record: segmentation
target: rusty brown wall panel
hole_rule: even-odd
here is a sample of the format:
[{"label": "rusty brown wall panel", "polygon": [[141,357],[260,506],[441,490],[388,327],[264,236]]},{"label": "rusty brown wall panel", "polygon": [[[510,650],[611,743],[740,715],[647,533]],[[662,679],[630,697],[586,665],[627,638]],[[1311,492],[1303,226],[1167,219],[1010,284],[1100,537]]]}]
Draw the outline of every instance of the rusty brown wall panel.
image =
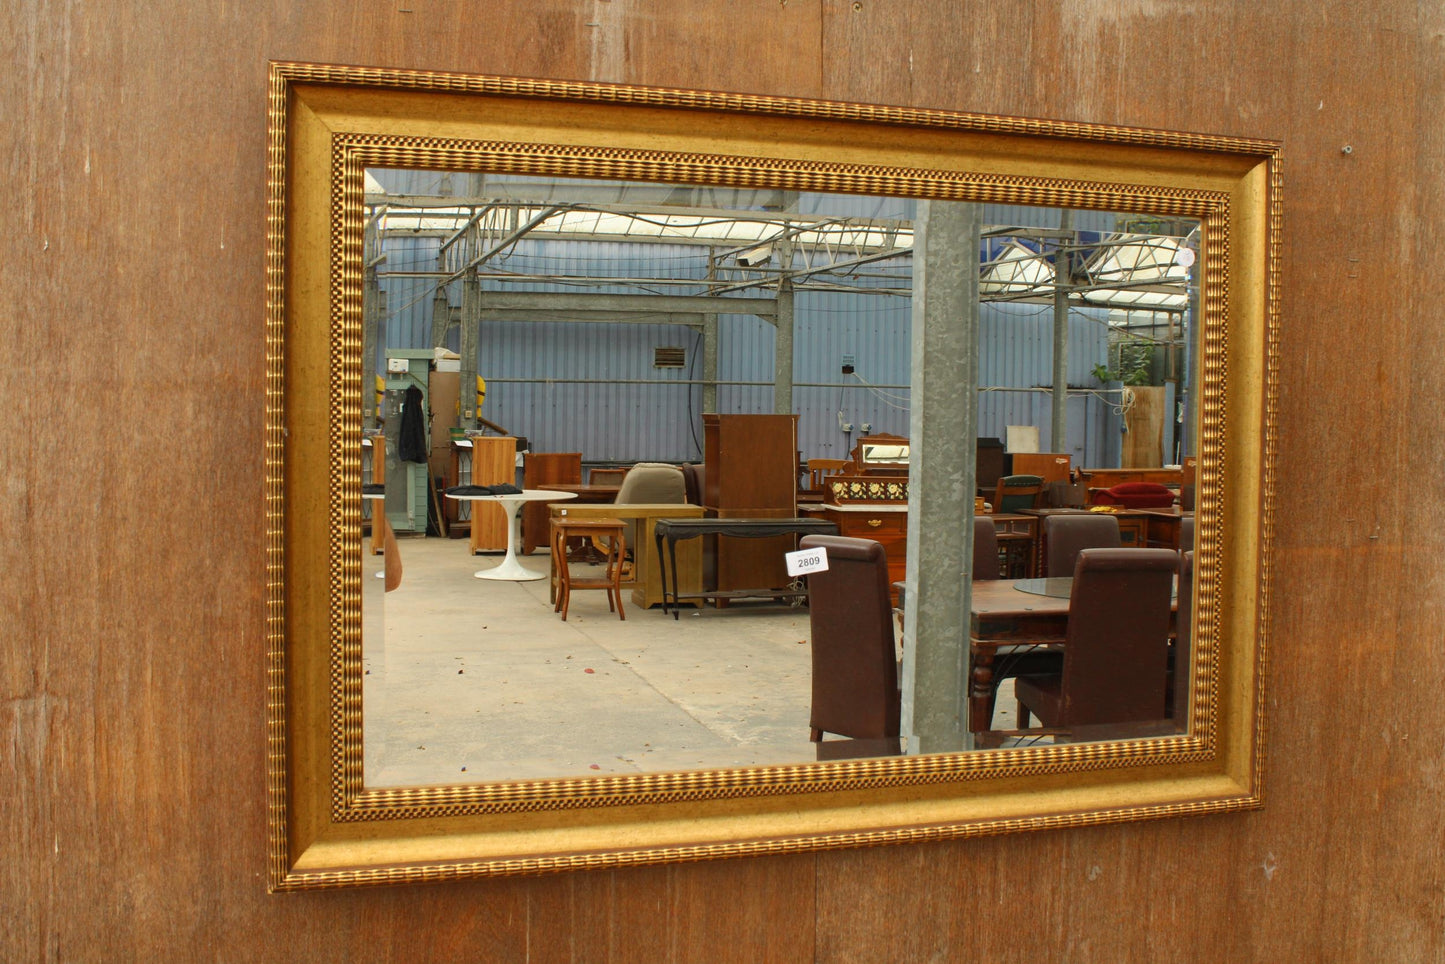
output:
[{"label": "rusty brown wall panel", "polygon": [[[897,0],[551,0],[343,2],[50,5],[24,0],[0,11],[0,102],[7,224],[0,351],[27,364],[4,369],[10,412],[0,546],[8,640],[0,660],[0,840],[0,960],[692,961],[697,960],[1438,960],[1445,955],[1440,677],[1445,674],[1444,441],[1436,426],[1445,383],[1439,319],[1445,312],[1445,54],[1439,5],[1408,2],[901,2]],[[1287,190],[1277,573],[1270,591],[1278,622],[1271,670],[1267,808],[1261,813],[942,844],[546,878],[275,897],[265,895],[261,466],[265,61],[274,58],[601,80],[874,101],[1283,139]]]}]

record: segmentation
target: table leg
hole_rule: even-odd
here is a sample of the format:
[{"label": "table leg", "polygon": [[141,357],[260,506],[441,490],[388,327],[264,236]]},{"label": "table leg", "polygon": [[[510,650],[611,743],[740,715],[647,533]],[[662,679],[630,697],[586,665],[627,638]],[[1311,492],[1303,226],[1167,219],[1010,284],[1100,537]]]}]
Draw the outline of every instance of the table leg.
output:
[{"label": "table leg", "polygon": [[[668,568],[664,561],[663,547],[664,539],[662,531],[658,530],[654,523],[654,537],[659,576],[661,583],[662,604],[664,617],[668,611]],[[673,586],[677,587],[674,557],[673,572]],[[678,608],[675,601],[674,609]],[[672,591],[676,594],[676,588]]]},{"label": "table leg", "polygon": [[984,649],[975,646],[972,653],[971,684],[969,711],[969,730],[974,733],[982,733],[991,729],[994,704],[994,665],[995,653],[992,648]]},{"label": "table leg", "polygon": [[529,570],[521,565],[517,557],[517,525],[521,507],[526,504],[526,500],[511,500],[497,499],[509,519],[507,548],[503,561],[496,567],[474,573],[475,577],[481,579],[516,581],[528,581],[546,578],[546,574]]}]

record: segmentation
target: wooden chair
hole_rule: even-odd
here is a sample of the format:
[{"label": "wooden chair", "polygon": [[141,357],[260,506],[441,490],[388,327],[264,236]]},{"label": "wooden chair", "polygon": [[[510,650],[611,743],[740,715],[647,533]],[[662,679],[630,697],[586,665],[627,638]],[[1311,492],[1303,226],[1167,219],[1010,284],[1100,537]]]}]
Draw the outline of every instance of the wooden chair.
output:
[{"label": "wooden chair", "polygon": [[1121,548],[1121,538],[1118,519],[1111,514],[1082,514],[1050,516],[1044,520],[1044,537],[1046,545],[1045,577],[1066,577],[1072,575],[1079,552],[1086,548]]},{"label": "wooden chair", "polygon": [[1015,682],[1019,729],[1026,728],[1032,714],[1047,728],[1095,727],[1166,720],[1168,641],[1173,580],[1178,564],[1178,553],[1167,549],[1085,549],[1080,552],[1074,573],[1061,674],[1020,678]]},{"label": "wooden chair", "polygon": [[1005,513],[1016,512],[1021,509],[1034,508],[1044,487],[1042,478],[1034,475],[1010,475],[999,478],[992,503],[994,513]]},{"label": "wooden chair", "polygon": [[611,468],[598,467],[589,470],[588,479],[588,485],[622,485],[626,475],[629,470],[625,467]]},{"label": "wooden chair", "polygon": [[[558,576],[558,591],[553,611],[560,612],[563,622],[567,619],[572,589],[601,589],[607,592],[609,611],[615,612],[625,621],[621,590],[622,557],[625,551],[624,521],[614,518],[577,518],[555,517],[551,523],[551,544],[554,563]],[[573,578],[566,557],[566,542],[571,537],[591,538],[595,543],[607,544],[603,575],[597,577]]]},{"label": "wooden chair", "polygon": [[853,464],[850,460],[816,458],[807,460],[808,492],[825,493],[825,481],[827,477],[841,472]]},{"label": "wooden chair", "polygon": [[[810,534],[799,541],[802,548],[825,548],[829,569],[809,576],[809,606],[812,664],[812,697],[810,715],[810,739],[818,745],[818,759],[899,754],[900,750],[900,696],[886,557],[882,545],[872,540]],[[850,738],[840,747],[837,741],[822,742],[824,732]]]},{"label": "wooden chair", "polygon": [[680,467],[683,474],[686,500],[689,504],[702,505],[705,488],[705,466],[697,463],[685,463]]}]

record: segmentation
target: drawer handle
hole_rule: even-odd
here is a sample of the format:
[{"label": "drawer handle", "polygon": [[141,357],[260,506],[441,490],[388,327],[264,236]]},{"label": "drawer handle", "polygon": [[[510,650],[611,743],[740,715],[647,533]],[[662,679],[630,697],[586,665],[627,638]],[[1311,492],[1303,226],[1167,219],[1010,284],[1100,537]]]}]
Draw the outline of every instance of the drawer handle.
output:
[{"label": "drawer handle", "polygon": [[882,523],[882,519],[871,519],[867,520],[867,524],[871,527],[879,527]]}]

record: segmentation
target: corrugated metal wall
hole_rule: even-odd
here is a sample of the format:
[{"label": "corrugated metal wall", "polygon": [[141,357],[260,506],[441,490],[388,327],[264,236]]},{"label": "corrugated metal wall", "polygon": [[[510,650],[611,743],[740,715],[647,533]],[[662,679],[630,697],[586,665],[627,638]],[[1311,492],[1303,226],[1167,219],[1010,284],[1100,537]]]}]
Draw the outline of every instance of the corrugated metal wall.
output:
[{"label": "corrugated metal wall", "polygon": [[[481,324],[478,370],[489,383],[484,417],[529,440],[535,451],[582,451],[586,462],[700,461],[702,386],[702,333],[688,326],[633,323],[488,321]],[[911,307],[906,296],[800,291],[795,295],[794,410],[799,414],[799,445],[804,457],[844,457],[864,430],[907,435],[911,353]],[[1007,425],[1038,425],[1041,447],[1051,451],[1049,393],[1052,371],[1052,308],[1048,305],[990,304],[981,310],[979,435],[1004,437]],[[625,277],[702,277],[697,246],[528,240],[492,262],[492,267],[528,274],[554,273]],[[720,383],[717,408],[722,412],[769,412],[773,410],[774,327],[752,315],[719,315],[719,378]],[[431,336],[434,278],[388,278],[382,275],[388,310],[382,348],[427,348]],[[1079,465],[1116,465],[1120,448],[1119,421],[1104,398],[1076,396],[1069,399],[1067,450]],[[1107,311],[1075,308],[1071,313],[1069,383],[1076,386],[1096,385],[1091,369],[1107,359]],[[913,202],[899,199],[802,197],[798,209],[867,217],[912,218]],[[438,239],[388,236],[386,271],[435,270]],[[1057,210],[985,206],[986,223],[1049,227],[1058,225]],[[506,284],[506,291],[541,290],[636,293],[625,286],[564,287],[538,284]],[[685,368],[654,368],[655,347],[684,347]],[[1080,212],[1079,222],[1110,219],[1109,215]],[[840,374],[845,356],[851,356],[856,374]],[[449,303],[460,301],[459,285],[452,284]],[[452,328],[446,343],[455,350],[458,334]],[[859,286],[883,283],[861,276]],[[433,183],[406,186],[434,190]],[[664,293],[692,293],[686,287]]]},{"label": "corrugated metal wall", "polygon": [[[1053,307],[1048,305],[989,303],[981,307],[979,436],[1005,438],[1007,425],[1038,426],[1040,450],[1071,452],[1076,466],[1109,466],[1117,464],[1120,452],[1120,419],[1111,411],[1117,396],[1105,394],[1071,394],[1066,411],[1067,437],[1063,446],[1056,446],[1051,436],[1052,409]],[[1107,310],[1076,307],[1070,310],[1068,385],[1100,387],[1091,370],[1107,359],[1108,345]]]}]

